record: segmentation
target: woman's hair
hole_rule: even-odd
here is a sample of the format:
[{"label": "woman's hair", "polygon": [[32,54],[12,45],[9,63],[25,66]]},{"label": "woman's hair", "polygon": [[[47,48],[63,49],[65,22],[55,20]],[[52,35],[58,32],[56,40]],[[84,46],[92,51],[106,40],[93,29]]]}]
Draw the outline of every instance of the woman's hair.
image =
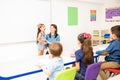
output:
[{"label": "woman's hair", "polygon": [[113,26],[111,29],[112,34],[114,34],[118,37],[116,38],[120,38],[120,25],[115,25],[117,26]]},{"label": "woman's hair", "polygon": [[[58,32],[57,27],[57,26],[58,25],[54,24],[49,25],[52,26],[56,29],[55,34],[55,39],[58,35],[57,30]],[[49,36],[51,39],[51,32]]]},{"label": "woman's hair", "polygon": [[[41,23],[37,25],[38,29],[37,34],[37,39],[39,34],[41,32],[40,28],[45,25],[43,24],[41,24]],[[38,43],[38,40],[36,40],[36,43]]]},{"label": "woman's hair", "polygon": [[61,44],[58,42],[52,42],[49,46],[49,50],[52,55],[55,56],[60,56],[63,50],[62,44]]},{"label": "woman's hair", "polygon": [[92,57],[93,59],[93,51],[91,39],[91,35],[87,33],[81,33],[83,34],[79,34],[78,37],[79,42],[82,44],[81,47],[81,48],[83,52],[85,64],[88,65],[92,63],[93,61]]}]

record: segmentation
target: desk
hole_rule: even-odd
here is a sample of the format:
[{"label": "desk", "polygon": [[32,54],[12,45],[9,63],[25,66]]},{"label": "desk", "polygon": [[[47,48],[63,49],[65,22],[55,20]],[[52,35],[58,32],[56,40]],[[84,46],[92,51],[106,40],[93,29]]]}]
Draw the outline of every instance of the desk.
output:
[{"label": "desk", "polygon": [[[10,79],[12,79],[17,80],[15,78],[21,77],[36,73],[43,71],[37,67],[36,64],[40,63],[43,62],[41,63],[46,63],[46,65],[48,61],[49,63],[49,57],[50,56],[46,55],[45,56],[33,57],[20,60],[9,62],[5,63],[1,63],[0,68],[0,76],[6,78],[5,80]],[[65,67],[67,65],[73,64],[75,62],[75,58],[71,58],[71,57],[66,56],[64,57],[63,58],[64,63]],[[23,80],[27,80],[29,79],[25,79]]]},{"label": "desk", "polygon": [[93,46],[93,49],[95,62],[102,61],[104,61],[104,57],[106,57],[101,55],[102,56],[98,56],[98,54],[96,54],[96,51],[101,50],[103,50],[107,48],[108,44],[103,44],[101,45]]}]

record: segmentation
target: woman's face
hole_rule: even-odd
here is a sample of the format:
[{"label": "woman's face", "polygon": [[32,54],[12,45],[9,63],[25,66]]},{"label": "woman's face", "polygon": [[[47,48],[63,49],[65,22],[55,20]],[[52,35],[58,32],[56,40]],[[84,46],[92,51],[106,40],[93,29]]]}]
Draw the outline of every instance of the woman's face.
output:
[{"label": "woman's face", "polygon": [[52,26],[50,26],[50,31],[51,33],[55,33],[56,29]]}]

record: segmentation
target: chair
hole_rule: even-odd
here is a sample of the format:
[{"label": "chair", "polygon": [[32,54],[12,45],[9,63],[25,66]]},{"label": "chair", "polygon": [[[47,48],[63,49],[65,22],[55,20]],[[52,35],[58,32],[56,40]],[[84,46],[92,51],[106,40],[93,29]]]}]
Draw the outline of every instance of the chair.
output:
[{"label": "chair", "polygon": [[101,62],[96,62],[98,63],[94,63],[88,66],[86,70],[85,76],[85,80],[96,80],[96,79],[98,75],[100,70]]},{"label": "chair", "polygon": [[105,71],[110,72],[109,78],[113,72],[113,77],[116,73],[116,75],[119,74],[120,74],[120,68],[106,68]]},{"label": "chair", "polygon": [[72,68],[61,71],[55,76],[55,80],[74,80],[76,73],[76,67],[72,67]]}]

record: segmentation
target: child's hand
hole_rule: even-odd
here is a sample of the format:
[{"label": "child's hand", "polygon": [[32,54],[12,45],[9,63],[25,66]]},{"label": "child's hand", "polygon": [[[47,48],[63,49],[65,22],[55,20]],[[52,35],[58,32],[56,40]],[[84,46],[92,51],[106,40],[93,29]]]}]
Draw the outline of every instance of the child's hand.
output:
[{"label": "child's hand", "polygon": [[104,52],[103,55],[107,56],[109,53],[110,52]]},{"label": "child's hand", "polygon": [[35,65],[39,68],[41,68],[43,66],[40,64]]},{"label": "child's hand", "polygon": [[101,55],[105,55],[103,53],[107,51],[105,50],[99,50],[101,51],[96,51],[96,54]]}]

